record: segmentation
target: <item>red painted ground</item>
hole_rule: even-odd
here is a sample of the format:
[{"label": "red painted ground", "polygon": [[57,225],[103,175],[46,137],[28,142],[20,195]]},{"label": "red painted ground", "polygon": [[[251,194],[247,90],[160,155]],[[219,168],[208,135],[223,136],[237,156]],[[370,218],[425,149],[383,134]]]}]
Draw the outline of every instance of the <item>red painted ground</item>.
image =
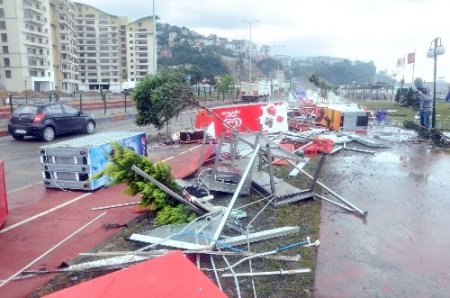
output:
[{"label": "red painted ground", "polygon": [[[54,189],[45,189],[41,184],[33,187],[9,194],[8,199],[9,214],[0,233],[0,280],[7,279],[45,253],[58,243],[100,214],[105,211],[91,211],[92,208],[137,201],[139,199],[123,194],[124,185],[101,189],[93,193],[78,191],[65,191]],[[50,270],[55,269],[63,262],[76,258],[80,252],[88,252],[103,243],[120,229],[114,229],[106,230],[102,225],[109,224],[127,224],[140,215],[134,212],[135,206],[116,208],[106,210],[106,215],[101,218],[30,267],[25,270],[37,270],[43,268]],[[197,166],[201,161],[200,157],[201,147],[196,145],[179,146],[176,153],[172,152],[169,156],[173,156],[168,162],[173,168],[174,177],[183,177],[194,172]],[[12,281],[0,288],[0,297],[17,298],[25,297],[54,276],[50,274],[44,276]],[[43,216],[12,229],[10,227],[29,218],[86,194],[89,195]],[[204,159],[210,156],[214,149],[209,145],[204,152]]]},{"label": "red painted ground", "polygon": [[198,168],[206,160],[214,153],[215,144],[207,144],[203,150],[202,145],[194,144],[189,144],[187,145],[183,145],[176,147],[168,148],[164,148],[167,150],[162,150],[154,152],[149,152],[149,158],[152,160],[161,160],[167,163],[171,166],[173,176],[177,179],[184,178],[194,173]]},{"label": "red painted ground", "polygon": [[[47,190],[42,186],[35,186],[35,187],[11,194],[9,198],[9,215],[0,234],[0,279],[6,279],[40,256],[75,231],[104,211],[91,211],[91,208],[135,201],[136,198],[122,194],[123,186],[101,189],[78,201],[9,231],[4,232],[11,225],[84,194],[86,192]],[[119,230],[117,229],[106,230],[103,225],[109,223],[127,224],[138,216],[134,211],[136,206],[130,206],[106,210],[107,214],[26,270],[34,270],[43,268],[54,269],[63,262],[77,257],[78,253],[89,251],[106,240]],[[12,281],[0,288],[0,297],[24,297],[50,279],[52,275],[16,281]]]}]

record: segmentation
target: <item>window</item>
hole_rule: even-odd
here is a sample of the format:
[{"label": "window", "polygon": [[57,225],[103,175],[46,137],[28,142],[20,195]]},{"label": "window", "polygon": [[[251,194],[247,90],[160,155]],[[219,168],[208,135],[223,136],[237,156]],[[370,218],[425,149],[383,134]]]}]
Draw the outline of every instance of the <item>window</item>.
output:
[{"label": "window", "polygon": [[3,53],[5,54],[9,53],[9,51],[8,46],[3,46]]},{"label": "window", "polygon": [[45,112],[49,114],[62,114],[63,112],[63,111],[60,105],[50,105],[45,108]]},{"label": "window", "polygon": [[7,78],[11,78],[11,70],[5,70],[5,77]]},{"label": "window", "polygon": [[6,25],[5,21],[0,21],[0,30],[5,30],[6,29]]},{"label": "window", "polygon": [[5,17],[4,13],[4,9],[2,8],[0,8],[0,17]]},{"label": "window", "polygon": [[7,38],[7,34],[6,33],[2,33],[1,36],[1,41],[3,42],[7,42],[8,41]]},{"label": "window", "polygon": [[10,59],[8,58],[4,58],[4,67],[10,67]]},{"label": "window", "polygon": [[63,104],[65,105],[62,105],[64,110],[65,110],[66,113],[73,114],[77,114],[78,112],[78,110],[71,106],[67,105]]}]

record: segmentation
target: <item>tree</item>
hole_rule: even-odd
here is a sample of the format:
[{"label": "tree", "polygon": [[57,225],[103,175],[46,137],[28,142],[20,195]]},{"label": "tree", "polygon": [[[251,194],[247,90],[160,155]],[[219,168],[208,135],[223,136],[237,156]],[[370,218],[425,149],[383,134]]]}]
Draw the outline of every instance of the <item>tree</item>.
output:
[{"label": "tree", "polygon": [[185,206],[171,197],[157,186],[134,172],[130,169],[134,165],[173,191],[181,195],[182,192],[171,175],[171,169],[169,165],[163,162],[158,162],[154,163],[144,156],[139,155],[135,152],[117,143],[111,143],[112,153],[109,157],[109,161],[104,170],[96,174],[92,179],[97,179],[104,175],[110,178],[110,184],[115,185],[125,183],[127,186],[123,193],[133,196],[140,194],[141,199],[139,204],[143,207],[149,207],[156,215],[155,224],[159,225],[170,224],[177,224],[191,221],[197,216]]},{"label": "tree", "polygon": [[188,83],[185,78],[185,74],[179,70],[174,70],[164,69],[146,77],[138,83],[133,91],[133,99],[136,103],[137,114],[136,121],[136,125],[146,125],[150,124],[154,125],[157,129],[161,129],[170,119],[180,114],[179,113],[195,103],[194,95]]},{"label": "tree", "polygon": [[223,75],[219,80],[216,86],[217,86],[218,92],[221,92],[223,96],[223,101],[225,98],[225,93],[229,93],[234,92],[235,81],[233,76],[229,75]]}]

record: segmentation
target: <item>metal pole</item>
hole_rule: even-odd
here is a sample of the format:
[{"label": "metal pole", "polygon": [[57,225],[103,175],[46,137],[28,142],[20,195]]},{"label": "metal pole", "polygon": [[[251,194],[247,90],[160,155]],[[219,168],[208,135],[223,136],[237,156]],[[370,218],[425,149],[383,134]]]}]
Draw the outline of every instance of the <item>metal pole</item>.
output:
[{"label": "metal pole", "polygon": [[238,184],[235,192],[232,197],[228,206],[224,213],[223,217],[213,237],[210,247],[213,251],[219,238],[228,219],[236,201],[240,193],[242,187],[253,166],[255,160],[258,155],[261,145],[257,144],[246,168]]},{"label": "metal pole", "polygon": [[155,9],[155,0],[153,0],[153,48],[154,46],[153,53],[153,70],[155,74],[157,70],[157,49],[156,32],[156,28]]},{"label": "metal pole", "polygon": [[252,23],[250,20],[249,24],[250,30],[250,40],[249,57],[249,82],[253,81],[252,80],[252,33],[251,35],[252,29]]},{"label": "metal pole", "polygon": [[132,164],[131,170],[133,171],[145,179],[156,185],[158,187],[163,191],[181,203],[185,205],[192,211],[199,215],[204,214],[205,212],[197,207],[197,206],[187,200],[166,186],[162,183],[152,177],[136,166]]},{"label": "metal pole", "polygon": [[25,95],[26,103],[28,103],[27,87],[27,81],[26,80],[24,81],[25,85]]},{"label": "metal pole", "polygon": [[79,103],[80,108],[80,112],[82,109],[82,94],[80,93],[79,99],[80,105]]},{"label": "metal pole", "polygon": [[242,22],[245,22],[249,24],[250,34],[250,38],[249,43],[250,41],[249,50],[249,82],[253,81],[252,80],[252,25],[253,23],[257,23],[260,21],[256,20],[242,20]]},{"label": "metal pole", "polygon": [[439,38],[435,38],[434,41],[434,50],[433,54],[434,62],[434,74],[433,93],[433,100],[432,119],[432,128],[435,128],[436,120],[436,86],[437,66],[437,56],[436,51],[438,39]]},{"label": "metal pole", "polygon": [[9,99],[10,111],[11,115],[13,112],[13,108],[12,95],[9,95]]},{"label": "metal pole", "polygon": [[126,114],[127,112],[127,91],[125,91],[124,94],[124,110]]}]

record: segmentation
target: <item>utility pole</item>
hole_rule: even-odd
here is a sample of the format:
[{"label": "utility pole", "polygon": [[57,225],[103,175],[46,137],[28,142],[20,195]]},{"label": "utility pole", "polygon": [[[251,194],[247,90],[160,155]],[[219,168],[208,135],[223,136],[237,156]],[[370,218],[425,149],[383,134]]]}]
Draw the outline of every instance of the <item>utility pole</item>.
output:
[{"label": "utility pole", "polygon": [[250,37],[249,56],[249,82],[253,81],[252,80],[252,24],[256,23],[260,23],[259,22],[258,20],[243,20],[241,21],[249,24],[250,33]]},{"label": "utility pole", "polygon": [[155,11],[155,0],[153,0],[153,48],[153,72],[156,73],[157,71],[157,44],[156,33],[157,35],[156,26],[156,21],[155,16],[156,18]]}]

